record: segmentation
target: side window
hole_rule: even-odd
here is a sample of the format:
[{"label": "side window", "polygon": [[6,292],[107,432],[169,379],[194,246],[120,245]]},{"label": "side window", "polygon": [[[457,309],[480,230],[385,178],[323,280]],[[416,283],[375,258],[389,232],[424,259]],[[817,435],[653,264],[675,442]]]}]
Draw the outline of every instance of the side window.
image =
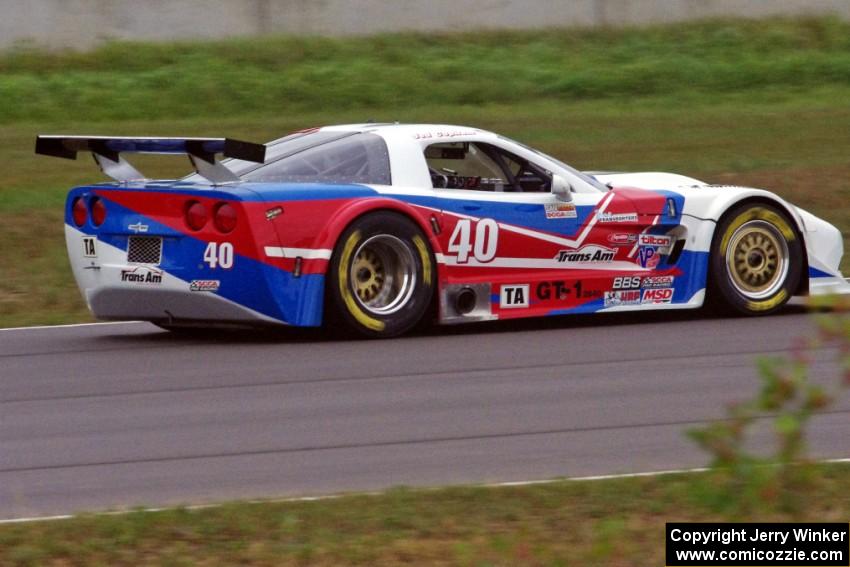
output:
[{"label": "side window", "polygon": [[493,148],[504,162],[518,191],[525,192],[550,192],[552,173],[531,162],[499,148]]},{"label": "side window", "polygon": [[551,186],[551,173],[536,165],[503,149],[487,144],[475,142],[449,142],[433,144],[425,148],[425,155],[434,188],[466,189],[487,191],[548,192]]},{"label": "side window", "polygon": [[488,191],[499,191],[510,190],[505,187],[511,185],[505,171],[480,144],[466,142],[448,142],[433,144],[425,148],[425,155],[434,188],[465,189]]},{"label": "side window", "polygon": [[386,145],[382,138],[373,134],[361,133],[339,138],[299,151],[267,164],[245,174],[241,177],[247,181],[276,182],[364,183],[386,185],[391,184],[389,158]]}]

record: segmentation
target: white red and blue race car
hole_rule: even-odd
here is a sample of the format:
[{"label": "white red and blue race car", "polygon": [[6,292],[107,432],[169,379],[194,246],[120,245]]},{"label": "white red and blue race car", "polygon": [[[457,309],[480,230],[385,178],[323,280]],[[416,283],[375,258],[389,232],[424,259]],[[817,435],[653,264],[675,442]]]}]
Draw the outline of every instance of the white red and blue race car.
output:
[{"label": "white red and blue race car", "polygon": [[[38,136],[36,152],[70,159],[87,150],[114,182],[78,187],[69,192],[66,208],[67,247],[75,278],[92,313],[103,320],[146,320],[167,328],[219,324],[340,325],[370,337],[395,336],[429,319],[443,324],[582,313],[700,308],[707,301],[733,312],[756,315],[774,312],[795,295],[850,292],[838,268],[843,252],[842,236],[834,226],[762,189],[710,185],[684,176],[662,173],[583,173],[543,153],[496,134],[468,127],[431,125],[359,124],[304,130],[264,145],[214,138],[134,138]],[[123,153],[187,153],[197,172],[180,180],[148,180],[123,158]]]}]

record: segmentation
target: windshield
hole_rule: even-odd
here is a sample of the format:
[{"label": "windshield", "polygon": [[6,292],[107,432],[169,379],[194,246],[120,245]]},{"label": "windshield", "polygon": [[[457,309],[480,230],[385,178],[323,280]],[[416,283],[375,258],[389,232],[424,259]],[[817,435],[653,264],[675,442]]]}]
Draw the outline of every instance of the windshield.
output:
[{"label": "windshield", "polygon": [[610,189],[593,177],[572,167],[553,157],[527,145],[503,136],[498,136],[500,138],[513,143],[550,161],[574,175],[585,181],[598,190],[607,192]]}]

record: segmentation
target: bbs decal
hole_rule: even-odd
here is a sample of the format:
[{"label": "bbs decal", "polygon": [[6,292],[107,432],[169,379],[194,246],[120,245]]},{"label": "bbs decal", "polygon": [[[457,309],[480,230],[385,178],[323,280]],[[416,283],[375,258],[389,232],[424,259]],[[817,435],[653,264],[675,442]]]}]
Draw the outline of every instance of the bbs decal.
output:
[{"label": "bbs decal", "polygon": [[497,221],[487,218],[474,222],[470,219],[461,219],[457,222],[448,242],[447,251],[457,255],[457,263],[467,263],[470,257],[479,262],[489,262],[495,258],[498,245],[499,227]]},{"label": "bbs decal", "polygon": [[612,288],[616,290],[621,289],[635,289],[640,288],[641,282],[641,277],[637,276],[626,276],[622,277],[615,277]]},{"label": "bbs decal", "polygon": [[234,261],[234,249],[232,243],[226,242],[219,243],[213,242],[209,242],[206,248],[203,257],[204,262],[212,269],[219,267],[223,269],[228,269],[232,268]]}]

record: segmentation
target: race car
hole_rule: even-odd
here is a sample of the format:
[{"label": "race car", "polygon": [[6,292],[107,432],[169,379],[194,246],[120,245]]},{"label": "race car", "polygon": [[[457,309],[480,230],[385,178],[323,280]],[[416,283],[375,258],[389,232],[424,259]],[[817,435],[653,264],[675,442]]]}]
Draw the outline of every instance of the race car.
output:
[{"label": "race car", "polygon": [[[67,248],[74,275],[90,311],[102,320],[146,320],[168,329],[202,325],[278,325],[344,328],[366,337],[392,337],[430,320],[440,324],[586,313],[698,308],[707,303],[738,314],[763,315],[776,311],[793,296],[850,292],[839,270],[844,244],[838,229],[766,190],[709,184],[677,174],[582,172],[542,152],[502,136],[476,128],[446,125],[368,123],[305,129],[264,145],[223,138],[147,138],[38,136],[36,153],[74,159],[80,151],[91,152],[102,171],[116,181],[74,188],[67,196],[65,223]],[[149,180],[123,158],[128,153],[187,154],[196,172],[179,180]]]}]

